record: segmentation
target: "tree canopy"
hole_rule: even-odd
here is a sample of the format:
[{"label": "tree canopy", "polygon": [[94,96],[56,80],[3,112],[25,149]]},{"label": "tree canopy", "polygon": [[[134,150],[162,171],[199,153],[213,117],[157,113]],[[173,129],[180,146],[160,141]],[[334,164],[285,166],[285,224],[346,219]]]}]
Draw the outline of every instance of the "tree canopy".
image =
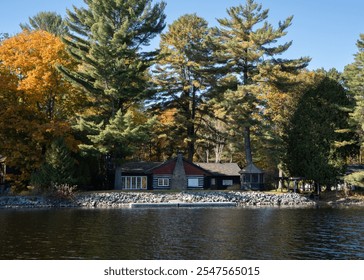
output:
[{"label": "tree canopy", "polygon": [[287,134],[287,166],[292,176],[304,177],[322,184],[333,184],[342,171],[348,151],[345,147],[336,144],[345,141],[349,141],[353,136],[349,133],[338,133],[343,129],[348,128],[348,119],[349,115],[350,101],[343,87],[334,80],[324,77],[306,91],[302,96],[298,106],[292,118],[292,123]]},{"label": "tree canopy", "polygon": [[61,16],[54,12],[39,12],[38,14],[32,17],[29,17],[29,23],[25,23],[19,24],[23,31],[24,30],[28,31],[41,30],[46,31],[57,36],[61,36],[65,35],[68,31],[68,30],[62,17],[63,16]]},{"label": "tree canopy", "polygon": [[209,36],[210,30],[206,21],[202,18],[194,14],[181,16],[169,26],[168,32],[162,35],[160,46],[161,50],[160,57],[154,71],[154,80],[157,87],[157,97],[160,101],[162,106],[167,108],[174,107],[178,109],[178,120],[179,130],[183,131],[182,141],[186,143],[187,149],[188,159],[192,160],[195,153],[196,134],[205,102],[211,86],[213,77],[211,73],[211,69],[213,65],[212,49],[209,43]]},{"label": "tree canopy", "polygon": [[[215,29],[217,43],[215,53],[218,59],[220,70],[224,74],[220,82],[229,84],[228,90],[223,92],[223,104],[229,117],[229,126],[233,127],[234,135],[244,139],[245,159],[247,164],[252,163],[251,136],[250,138],[251,127],[259,123],[257,116],[261,107],[254,91],[254,87],[258,86],[269,79],[268,73],[273,71],[284,72],[294,72],[307,66],[310,58],[302,58],[294,60],[276,58],[290,48],[292,41],[282,44],[276,43],[287,34],[287,29],[291,24],[293,17],[289,17],[285,20],[279,23],[277,29],[267,21],[269,10],[263,10],[261,5],[252,0],[247,0],[245,5],[229,8],[227,11],[229,17],[218,20],[220,27]],[[279,80],[282,85],[287,84],[287,81]]]},{"label": "tree canopy", "polygon": [[1,106],[0,115],[0,137],[1,141],[0,154],[9,154],[8,165],[21,169],[20,180],[29,178],[30,173],[42,163],[44,153],[51,141],[56,137],[63,136],[68,139],[71,146],[75,144],[71,135],[70,122],[84,100],[79,91],[71,86],[56,69],[58,65],[64,65],[71,68],[73,64],[69,58],[62,43],[59,38],[45,31],[39,31],[31,32],[25,31],[2,42],[0,46],[0,68],[2,77],[0,91]]},{"label": "tree canopy", "polygon": [[97,156],[105,161],[106,166],[124,159],[132,151],[132,147],[145,140],[145,124],[139,124],[133,121],[130,115],[130,109],[135,107],[148,96],[149,86],[148,68],[150,67],[157,52],[143,52],[142,48],[148,45],[165,27],[164,2],[153,4],[151,0],[126,0],[122,1],[108,0],[86,0],[86,8],[76,8],[72,11],[68,10],[67,25],[70,32],[63,40],[71,57],[78,63],[78,68],[75,70],[64,67],[59,68],[63,75],[76,86],[83,89],[88,97],[88,106],[85,111],[78,113],[78,123],[74,127],[84,136],[83,143],[80,147],[83,152]]},{"label": "tree canopy", "polygon": [[[357,43],[358,52],[354,56],[355,59],[353,63],[345,67],[344,73],[344,77],[345,83],[355,103],[354,109],[350,116],[356,131],[359,137],[357,144],[359,148],[359,163],[363,163],[364,147],[364,74],[364,34],[360,34],[360,37]],[[364,186],[364,172],[358,172],[350,175],[345,178],[350,183],[355,185]]]},{"label": "tree canopy", "polygon": [[[310,61],[309,57],[287,58],[287,52],[294,42],[284,40],[293,21],[293,15],[274,25],[270,20],[268,10],[254,0],[246,0],[245,4],[228,8],[226,17],[218,19],[218,25],[212,28],[204,18],[192,13],[180,16],[165,29],[165,3],[151,0],[84,0],[85,6],[68,10],[66,19],[52,12],[41,12],[21,25],[23,31],[16,35],[0,34],[0,154],[6,157],[14,185],[37,185],[45,187],[56,183],[92,185],[111,188],[115,164],[126,161],[164,161],[181,152],[191,161],[238,162],[242,167],[254,161],[273,178],[284,170],[287,176],[300,176],[325,184],[331,184],[344,169],[346,164],[363,162],[357,155],[360,146],[363,153],[364,133],[363,88],[364,34],[357,42],[358,51],[354,62],[346,67],[343,75],[334,69],[309,71],[306,67]],[[149,45],[160,36],[159,49],[151,50]],[[362,174],[355,174],[349,178],[351,182],[362,179]]]},{"label": "tree canopy", "polygon": [[360,38],[357,42],[358,51],[355,55],[355,61],[351,64],[346,67],[344,72],[344,76],[346,84],[352,96],[355,101],[355,109],[351,115],[351,119],[352,119],[357,129],[357,132],[360,136],[360,142],[358,143],[361,148],[361,157],[363,157],[364,143],[364,34],[360,34]]}]

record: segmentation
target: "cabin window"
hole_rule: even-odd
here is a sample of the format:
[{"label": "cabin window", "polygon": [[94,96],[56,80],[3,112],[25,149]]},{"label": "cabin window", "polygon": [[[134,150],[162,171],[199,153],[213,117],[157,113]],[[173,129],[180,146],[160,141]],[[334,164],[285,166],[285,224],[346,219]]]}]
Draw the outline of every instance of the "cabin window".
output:
[{"label": "cabin window", "polygon": [[192,178],[194,179],[188,179],[188,187],[199,187],[199,180],[196,178]]},{"label": "cabin window", "polygon": [[223,180],[223,186],[232,186],[233,184],[233,180]]},{"label": "cabin window", "polygon": [[170,185],[169,178],[158,178],[158,187],[169,187]]},{"label": "cabin window", "polygon": [[123,176],[122,179],[122,189],[132,190],[143,189],[147,189],[147,177],[145,176]]},{"label": "cabin window", "polygon": [[244,174],[243,177],[243,182],[245,183],[249,183],[250,181],[250,174]]}]

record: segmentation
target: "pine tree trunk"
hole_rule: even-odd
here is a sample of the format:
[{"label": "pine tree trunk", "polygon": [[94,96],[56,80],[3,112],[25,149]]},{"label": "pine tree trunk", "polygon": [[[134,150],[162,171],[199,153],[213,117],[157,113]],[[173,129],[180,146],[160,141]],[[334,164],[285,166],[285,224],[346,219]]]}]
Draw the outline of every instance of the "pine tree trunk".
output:
[{"label": "pine tree trunk", "polygon": [[251,146],[250,133],[250,127],[248,126],[244,128],[244,146],[246,159],[247,165],[249,165],[253,163],[252,156]]},{"label": "pine tree trunk", "polygon": [[193,161],[193,157],[195,152],[195,131],[194,120],[191,118],[188,123],[187,126],[187,136],[188,142],[187,146],[188,158],[189,161]]},{"label": "pine tree trunk", "polygon": [[189,161],[193,161],[193,157],[195,152],[194,142],[192,141],[188,143],[188,159]]},{"label": "pine tree trunk", "polygon": [[189,117],[187,127],[187,136],[189,141],[188,144],[188,159],[189,161],[193,161],[193,157],[195,152],[195,143],[196,139],[195,130],[196,107],[196,90],[193,86],[192,95],[189,101]]}]

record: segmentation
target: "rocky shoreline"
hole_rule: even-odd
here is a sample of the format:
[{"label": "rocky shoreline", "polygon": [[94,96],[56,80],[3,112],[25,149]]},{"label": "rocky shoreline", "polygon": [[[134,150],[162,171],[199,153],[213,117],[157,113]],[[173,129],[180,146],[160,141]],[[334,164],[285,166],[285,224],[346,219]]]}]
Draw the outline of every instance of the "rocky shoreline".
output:
[{"label": "rocky shoreline", "polygon": [[64,207],[71,208],[124,208],[136,203],[154,204],[177,203],[195,203],[200,205],[203,203],[234,203],[239,207],[250,207],[265,206],[280,207],[284,206],[293,207],[310,207],[327,205],[328,206],[349,206],[353,205],[358,206],[364,205],[364,201],[360,200],[358,201],[346,199],[326,202],[313,200],[306,196],[294,193],[274,193],[231,191],[226,192],[222,191],[200,191],[202,192],[191,191],[179,192],[181,193],[132,192],[90,192],[76,193],[72,199],[58,199],[41,196],[6,196],[0,197],[0,208],[60,208]]}]

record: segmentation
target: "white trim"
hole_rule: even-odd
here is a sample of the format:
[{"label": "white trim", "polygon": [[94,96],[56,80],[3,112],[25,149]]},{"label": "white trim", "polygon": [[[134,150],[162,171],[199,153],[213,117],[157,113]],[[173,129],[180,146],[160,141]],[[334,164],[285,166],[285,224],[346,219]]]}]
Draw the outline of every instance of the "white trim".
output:
[{"label": "white trim", "polygon": [[170,185],[170,179],[168,178],[158,178],[158,184],[157,182],[158,187],[169,187]]}]

